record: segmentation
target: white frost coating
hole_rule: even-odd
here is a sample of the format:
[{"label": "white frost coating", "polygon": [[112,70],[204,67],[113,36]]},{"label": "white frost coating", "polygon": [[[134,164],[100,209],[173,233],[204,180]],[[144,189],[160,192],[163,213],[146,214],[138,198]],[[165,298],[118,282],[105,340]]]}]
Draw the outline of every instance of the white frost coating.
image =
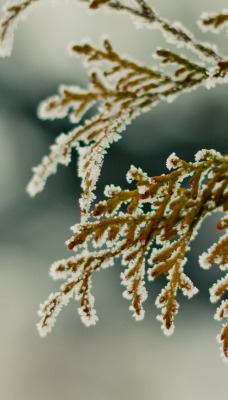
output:
[{"label": "white frost coating", "polygon": [[[166,296],[167,290],[167,284],[161,291],[157,297],[156,296],[155,305],[158,308],[163,308],[164,306],[164,304],[166,301],[164,297],[165,294]],[[161,300],[162,298],[162,302]]]},{"label": "white frost coating", "polygon": [[110,229],[110,227],[107,227],[100,236],[98,240],[94,240],[93,238],[92,244],[94,248],[98,248],[105,244],[107,241],[108,234]]},{"label": "white frost coating", "polygon": [[208,260],[208,254],[207,252],[203,252],[202,255],[199,256],[199,262],[200,266],[204,269],[209,269],[211,267],[211,263]]},{"label": "white frost coating", "polygon": [[[205,20],[208,20],[215,17],[218,14],[213,13],[203,12],[201,15],[200,20],[196,23],[198,23],[198,25],[203,32],[211,31],[216,34],[220,33],[223,28],[227,27],[227,25],[228,21],[226,21],[222,24],[217,27],[216,27],[212,25],[207,25],[203,24],[204,19]],[[223,14],[227,15],[228,13],[228,9],[223,9],[220,14]]]},{"label": "white frost coating", "polygon": [[[56,172],[58,164],[68,165],[71,158],[71,148],[76,147],[79,152],[79,175],[84,180],[88,173],[91,182],[87,196],[83,195],[80,201],[81,208],[84,214],[83,221],[86,221],[89,208],[91,203],[95,198],[93,191],[95,189],[97,180],[98,179],[106,150],[112,143],[120,139],[119,133],[123,131],[126,127],[136,115],[136,113],[122,112],[118,118],[115,114],[116,110],[112,110],[112,114],[107,116],[104,122],[98,115],[85,122],[84,126],[80,126],[74,129],[67,134],[62,134],[56,139],[56,143],[52,145],[49,155],[44,157],[39,165],[33,169],[34,175],[27,187],[27,192],[32,196],[43,190],[48,177]],[[99,134],[96,138],[96,143],[83,148],[79,146],[78,139],[82,139],[85,143],[89,143],[88,137],[92,132],[100,130]],[[44,107],[45,101],[39,111],[41,116],[45,117]],[[85,181],[83,181],[82,186],[85,190]],[[88,165],[86,169],[84,167],[88,160]]]},{"label": "white frost coating", "polygon": [[84,324],[84,325],[88,327],[96,324],[98,320],[98,316],[96,314],[96,310],[93,308],[94,304],[94,296],[90,293],[88,293],[88,298],[87,296],[89,306],[90,308],[90,312],[88,315],[82,307],[78,308],[78,312],[81,318],[81,320]]},{"label": "white frost coating", "polygon": [[[81,320],[87,327],[93,325],[95,325],[98,320],[98,318],[96,314],[96,310],[94,308],[94,297],[91,293],[92,284],[90,276],[87,280],[87,288],[86,286],[82,286],[82,282],[81,282],[77,285],[75,299],[80,301],[81,303],[80,307],[78,308],[78,312],[81,318]],[[94,260],[90,265],[90,269],[93,270],[96,266],[98,262],[98,260]]]},{"label": "white frost coating", "polygon": [[93,143],[88,146],[82,147],[76,142],[75,145],[79,154],[78,167],[78,175],[82,180],[81,186],[84,192],[79,201],[82,212],[81,216],[82,220],[82,223],[86,223],[91,203],[96,197],[94,193],[97,181],[99,177],[101,168],[103,164],[104,155],[112,143],[118,141],[121,137],[119,133],[124,130],[134,116],[130,116],[128,112],[123,112],[119,119],[115,115],[110,117],[110,119],[106,125],[102,128],[98,139],[97,139],[95,144]]},{"label": "white frost coating", "polygon": [[[82,108],[80,113],[79,110],[80,104],[82,104],[84,99],[76,98],[81,95],[87,96],[88,92],[92,92],[91,84],[88,90],[84,90],[77,86],[68,86],[63,84],[59,86],[59,91],[60,95],[55,95],[48,98],[40,103],[37,113],[39,118],[43,120],[47,120],[62,119],[69,115],[69,118],[72,123],[78,123],[81,119],[84,114],[96,103],[97,99],[86,101],[86,107]],[[68,91],[73,98],[74,96],[73,100],[68,100],[67,99],[68,95],[67,96]],[[56,105],[53,107],[49,107],[52,103]],[[67,100],[64,105],[63,98]]]},{"label": "white frost coating", "polygon": [[228,273],[226,276],[220,279],[215,283],[213,285],[210,289],[209,291],[210,293],[210,299],[212,303],[214,303],[218,301],[220,299],[221,295],[216,295],[216,292],[221,288],[224,286],[226,286],[226,291],[228,287]]},{"label": "white frost coating", "polygon": [[126,179],[129,184],[135,180],[134,176],[137,175],[139,175],[142,181],[143,180],[148,180],[148,175],[140,168],[136,168],[135,166],[131,165],[131,166],[128,172],[127,171]]},{"label": "white frost coating", "polygon": [[[175,22],[171,24],[169,24],[169,21],[165,19],[162,19],[162,24],[161,22],[158,26],[156,23],[155,27],[157,28],[158,27],[168,43],[175,45],[177,48],[181,48],[185,47],[195,53],[201,58],[203,62],[213,63],[214,65],[215,61],[215,60],[214,56],[205,55],[203,51],[198,49],[196,45],[197,42],[195,41],[194,37],[191,32],[190,32],[179,22]],[[172,28],[177,29],[180,33],[180,37],[164,29],[163,26],[164,22],[171,26]],[[216,54],[217,53],[217,49],[216,45],[212,45],[211,43],[201,42],[200,44],[204,46],[204,47],[209,50],[213,50]],[[182,39],[182,34],[186,35],[189,39],[190,40],[186,40],[186,41]]]},{"label": "white frost coating", "polygon": [[[163,23],[162,25],[161,23],[160,28],[163,32],[164,37],[166,38],[167,42],[175,45],[180,48],[184,47],[184,46],[188,47],[193,45],[192,44],[191,42],[186,42],[181,38],[179,36],[172,34],[174,33],[169,32],[163,28]],[[178,31],[178,32],[183,33],[190,38],[191,41],[193,41],[193,36],[191,32],[186,29],[183,25],[183,24],[178,21],[176,21],[171,24],[171,27]],[[169,21],[165,19],[162,20],[169,25],[169,23]]]},{"label": "white frost coating", "polygon": [[170,336],[174,333],[175,327],[173,320],[172,321],[170,328],[168,330],[165,324],[165,322],[163,318],[163,313],[162,313],[158,315],[157,315],[156,319],[162,323],[161,328],[166,336]]},{"label": "white frost coating", "polygon": [[[83,261],[78,266],[77,264],[77,268],[74,272],[70,267],[69,269],[69,264],[74,264],[78,262],[79,260],[84,260],[82,259],[89,256],[89,255],[88,251],[86,249],[79,254],[75,256],[72,256],[66,259],[60,260],[55,262],[51,265],[50,274],[50,275],[54,280],[65,279],[69,276],[76,280],[80,275],[82,273],[83,265],[84,265]],[[65,267],[65,270],[61,271],[58,271],[58,268],[61,266]]]},{"label": "white frost coating", "polygon": [[26,189],[28,193],[31,197],[35,196],[37,193],[42,191],[45,185],[47,178],[52,174],[56,173],[58,164],[61,164],[67,166],[71,160],[70,148],[69,143],[71,139],[71,134],[67,135],[62,133],[56,140],[55,144],[50,147],[51,151],[48,156],[44,156],[41,162],[38,166],[32,168],[33,173],[34,173],[32,178],[28,184]]},{"label": "white frost coating", "polygon": [[[86,142],[88,136],[91,131],[89,127],[96,121],[96,117],[90,120],[85,122],[84,127],[80,126],[74,129],[66,134],[62,134],[56,139],[56,143],[51,146],[50,149],[51,150],[48,156],[44,156],[40,164],[32,169],[34,173],[32,178],[27,187],[27,191],[32,197],[43,190],[47,179],[52,174],[56,173],[58,164],[68,165],[71,159],[71,148],[77,147],[77,135],[81,136],[79,137]],[[85,126],[89,126],[85,133],[80,135],[82,128],[84,129]],[[96,123],[96,129],[101,129],[100,124]]]},{"label": "white frost coating", "polygon": [[11,14],[8,10],[9,8],[15,6],[19,6],[26,2],[24,1],[26,0],[10,0],[6,2],[6,3],[3,7],[2,12],[3,10],[3,15],[1,16],[0,25],[0,58],[3,57],[7,57],[11,55],[13,45],[14,37],[14,32],[17,27],[18,21],[26,19],[26,18],[28,14],[37,3],[42,1],[44,0],[33,0],[33,2],[27,6],[16,16],[11,20],[10,25],[3,40],[4,41],[1,41],[1,37],[3,33],[3,24],[7,19],[11,17],[12,13]]},{"label": "white frost coating", "polygon": [[[98,320],[94,306],[94,297],[91,293],[92,282],[91,281],[90,271],[98,270],[101,268],[106,268],[111,265],[113,265],[113,258],[106,260],[101,264],[101,257],[105,255],[105,251],[89,253],[86,249],[82,253],[74,257],[71,257],[65,260],[61,260],[53,264],[51,268],[51,273],[54,278],[59,274],[56,270],[60,265],[64,265],[68,266],[68,263],[73,262],[81,261],[78,266],[76,272],[69,271],[71,277],[66,284],[61,285],[61,291],[51,295],[47,301],[40,307],[39,315],[43,318],[37,326],[41,336],[45,336],[49,332],[50,332],[55,323],[56,319],[62,308],[62,306],[67,304],[69,300],[75,292],[75,299],[80,301],[81,304],[78,311],[82,321],[86,326],[95,325]],[[92,255],[96,258],[87,265],[88,260]],[[65,275],[60,272],[60,277],[65,278],[67,274]],[[64,294],[66,287],[68,292]]]},{"label": "white frost coating", "polygon": [[223,85],[228,83],[228,76],[227,72],[225,76],[217,76],[218,72],[219,72],[217,67],[215,68],[210,70],[209,73],[208,78],[204,81],[205,85],[208,90],[215,88],[216,85],[221,84]]},{"label": "white frost coating", "polygon": [[216,206],[216,204],[214,200],[210,200],[212,201],[208,201],[207,204],[209,210],[214,210]]},{"label": "white frost coating", "polygon": [[[71,257],[67,259],[64,259],[57,261],[52,264],[50,269],[50,273],[49,273],[51,277],[55,280],[62,279],[67,279],[69,273],[67,270],[67,263],[70,261],[74,262],[74,257]],[[60,265],[61,266],[65,267],[65,270],[61,271],[57,271]]]},{"label": "white frost coating", "polygon": [[[78,308],[78,312],[81,318],[81,320],[84,325],[88,327],[96,324],[98,321],[99,320],[97,315],[96,314],[96,310],[92,308],[89,316],[80,308]],[[90,301],[91,305],[93,300],[94,303],[94,296],[90,295]]]},{"label": "white frost coating", "polygon": [[175,152],[174,152],[167,158],[166,165],[167,169],[169,170],[178,168],[182,165],[181,164],[179,157],[177,157]]},{"label": "white frost coating", "polygon": [[[145,277],[145,260],[140,260],[142,254],[140,254],[135,257],[135,259],[129,262],[129,267],[125,271],[121,273],[121,284],[125,286],[126,290],[123,293],[123,297],[129,300],[132,300],[132,303],[129,308],[130,311],[133,311],[133,316],[137,322],[144,318],[145,312],[142,305],[146,300],[148,295],[145,286],[144,275]],[[141,261],[139,268],[137,266],[137,270],[133,275],[129,277],[128,275],[137,265],[138,261]],[[138,297],[138,301],[137,305],[141,308],[137,311],[134,306],[134,300],[135,296]]]},{"label": "white frost coating", "polygon": [[114,260],[113,258],[109,258],[109,259],[104,260],[101,265],[102,270],[103,269],[108,269],[106,268],[110,267],[114,265]]},{"label": "white frost coating", "polygon": [[127,182],[129,183],[133,182],[134,178],[133,179],[133,174],[135,174],[138,170],[135,166],[131,165],[130,169],[127,173],[126,178]]},{"label": "white frost coating", "polygon": [[[215,250],[217,246],[221,243],[225,241],[228,241],[228,232],[220,238],[218,242],[219,243],[214,243],[210,248],[199,257],[199,263],[202,268],[207,269],[211,267],[211,263],[209,262],[209,258],[211,257]],[[220,264],[220,269],[223,270],[227,270],[228,268],[228,263],[224,263],[222,256],[222,255],[217,254],[215,259],[215,263],[218,264]]]},{"label": "white frost coating", "polygon": [[37,115],[39,119],[45,120],[50,119],[50,120],[59,118],[63,118],[67,115],[68,111],[68,108],[59,105],[59,106],[52,109],[48,109],[48,104],[49,106],[50,102],[54,102],[56,103],[59,101],[60,97],[56,95],[51,97],[50,97],[40,103],[37,110]]},{"label": "white frost coating", "polygon": [[[179,286],[184,295],[190,299],[194,295],[198,293],[198,289],[194,286],[192,282],[183,272],[183,267],[187,260],[187,258],[176,260],[176,263],[179,263],[180,273],[179,282],[175,288],[172,288],[170,281],[173,276],[176,272],[175,266],[170,269],[167,278],[169,282],[161,291],[159,295],[158,295],[156,299],[155,304],[158,308],[162,308],[161,313],[157,316],[157,320],[161,321],[162,323],[161,329],[164,331],[165,335],[171,335],[174,330],[174,324],[173,320],[175,315],[178,313],[179,305],[175,299],[173,304],[176,309],[172,312],[171,321],[171,326],[167,329],[165,322],[166,322],[165,316],[167,311],[166,305],[169,300],[170,290],[173,292],[174,296],[176,296],[177,289]],[[187,284],[187,288],[183,287]]]},{"label": "white frost coating", "polygon": [[[163,263],[168,260],[173,260],[173,264],[177,263],[176,257],[179,251],[179,247],[175,250],[173,250],[173,246],[174,246],[176,242],[173,242],[171,245],[169,241],[165,242],[161,240],[162,248],[156,249],[158,248],[153,248],[150,258],[147,262],[151,265],[155,265],[153,267],[148,269],[148,280],[152,282],[155,278],[151,275],[151,272],[155,271],[156,269],[160,267],[161,264],[165,264]],[[169,251],[166,260],[164,260],[157,262],[156,260],[164,250]],[[182,266],[184,265],[187,260],[188,259],[184,259],[182,262]],[[170,278],[171,268],[168,277],[169,281],[171,279]]]},{"label": "white frost coating", "polygon": [[[198,55],[204,61],[215,64],[215,58],[212,54],[211,56],[204,54],[204,52],[197,47],[195,39],[191,32],[189,32],[180,22],[176,22],[170,23],[166,18],[161,18],[153,6],[154,17],[151,21],[132,15],[131,16],[136,24],[136,28],[142,28],[144,27],[148,29],[156,29],[160,30],[162,34],[165,38],[168,43],[174,44],[177,48],[185,47]],[[204,49],[212,50],[217,54],[217,47],[209,43],[201,42],[200,44],[206,48]],[[169,27],[177,29],[181,33],[179,37],[171,32],[170,32],[163,28],[166,23]],[[182,37],[182,34],[186,35],[189,39],[185,41]]]},{"label": "white frost coating", "polygon": [[[208,77],[204,83],[206,87],[208,90],[213,89],[214,89],[216,85],[219,82],[217,82],[219,78],[218,77],[216,78],[214,77],[216,70],[217,69],[212,68],[210,69],[209,69],[208,73]],[[224,84],[224,80],[223,78],[223,82]]]},{"label": "white frost coating", "polygon": [[[228,318],[228,300],[223,300],[220,306],[218,307],[214,316],[214,319],[220,321],[224,318]],[[224,315],[221,315],[221,311],[222,313]]]},{"label": "white frost coating", "polygon": [[218,159],[222,159],[222,157],[221,153],[218,152],[213,149],[207,150],[209,149],[203,149],[199,151],[198,151],[195,156],[195,161],[197,162],[201,162],[199,161],[210,159],[214,157],[216,157]]},{"label": "white frost coating", "polygon": [[145,194],[148,189],[147,186],[143,185],[139,185],[138,188],[138,193],[141,195]]},{"label": "white frost coating", "polygon": [[[224,354],[223,344],[223,340],[221,340],[221,333],[217,335],[216,338],[217,342],[221,345],[220,348],[220,355],[224,362],[227,363],[228,363],[228,354]],[[224,329],[226,325],[224,323],[222,326],[222,330]]]},{"label": "white frost coating", "polygon": [[[74,234],[79,234],[82,230],[83,228],[81,224],[80,223],[76,223],[76,224],[70,227],[70,228]],[[67,242],[69,241],[64,242],[67,244],[68,244]]]},{"label": "white frost coating", "polygon": [[106,185],[104,192],[104,195],[107,197],[112,197],[116,195],[122,191],[120,190],[122,190],[120,186],[116,186],[112,184],[110,185]]},{"label": "white frost coating", "polygon": [[73,295],[73,291],[72,289],[69,293],[65,294],[58,292],[54,294],[52,293],[49,297],[47,301],[43,304],[40,305],[40,310],[38,311],[38,315],[42,318],[40,322],[37,324],[37,328],[39,332],[41,337],[43,337],[47,335],[47,333],[51,332],[52,329],[55,324],[56,320],[56,318],[59,314],[63,306],[68,304],[68,303],[70,299]]},{"label": "white frost coating", "polygon": [[[87,221],[89,209],[92,202],[96,197],[93,192],[95,190],[97,181],[99,177],[101,168],[103,163],[104,156],[112,143],[118,141],[121,137],[120,135],[110,130],[109,135],[105,135],[100,141],[98,146],[92,144],[92,145],[83,148],[77,145],[77,149],[79,154],[78,167],[78,177],[82,178],[82,182],[81,187],[85,191],[82,195],[79,201],[81,210],[83,211],[82,216],[82,223],[85,223]],[[88,188],[87,186],[87,179],[90,183]]]},{"label": "white frost coating", "polygon": [[[181,287],[183,294],[189,299],[191,298],[199,292],[199,290],[195,287],[193,283],[190,279],[191,278],[187,277],[183,272],[181,275],[181,282],[188,285],[189,287],[187,288]],[[185,259],[186,261],[188,260],[186,259]]]}]

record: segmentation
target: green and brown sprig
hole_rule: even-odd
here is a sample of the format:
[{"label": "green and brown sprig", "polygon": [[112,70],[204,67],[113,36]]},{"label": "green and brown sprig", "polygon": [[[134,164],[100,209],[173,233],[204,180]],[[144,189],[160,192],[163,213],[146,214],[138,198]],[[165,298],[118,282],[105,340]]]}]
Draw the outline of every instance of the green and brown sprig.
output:
[{"label": "green and brown sprig", "polygon": [[[51,274],[55,279],[62,278],[68,280],[57,294],[52,296],[41,308],[40,314],[42,318],[38,328],[43,336],[53,327],[53,319],[69,297],[75,294],[80,303],[79,313],[86,325],[95,324],[98,319],[94,307],[94,299],[90,292],[92,276],[94,272],[114,264],[114,259],[121,257],[124,270],[121,274],[122,282],[125,287],[124,296],[131,301],[130,307],[136,320],[142,319],[144,315],[143,303],[147,297],[144,280],[146,274],[150,282],[161,275],[167,276],[168,283],[156,300],[156,305],[162,309],[158,317],[166,334],[172,333],[174,328],[174,317],[178,310],[179,305],[176,299],[178,288],[190,299],[197,291],[192,282],[184,272],[184,266],[187,260],[186,255],[201,223],[208,215],[217,210],[221,210],[226,214],[228,206],[228,157],[211,150],[203,150],[197,153],[195,163],[187,163],[173,154],[167,159],[167,167],[175,170],[165,175],[149,178],[142,170],[132,167],[127,175],[128,182],[135,181],[137,187],[132,190],[123,190],[119,187],[111,185],[106,188],[105,193],[108,198],[95,206],[91,216],[91,222],[77,224],[73,228],[74,234],[67,242],[67,249],[76,251],[76,255],[64,260],[54,263],[51,269]],[[200,257],[200,263],[202,267],[206,268],[215,263],[219,263],[222,269],[228,269],[228,257],[227,252],[228,242],[227,233],[214,247]],[[217,225],[217,230],[227,229],[227,214]],[[218,286],[216,297],[220,297],[228,287],[228,282],[226,277],[226,285]],[[227,339],[221,339],[223,343],[225,356],[228,356]],[[144,211],[145,206],[150,204],[150,211]],[[94,250],[89,250],[88,243],[92,244]],[[228,314],[223,310],[222,316],[227,318]],[[224,307],[228,308],[227,301]],[[221,338],[225,335],[223,331]]]}]

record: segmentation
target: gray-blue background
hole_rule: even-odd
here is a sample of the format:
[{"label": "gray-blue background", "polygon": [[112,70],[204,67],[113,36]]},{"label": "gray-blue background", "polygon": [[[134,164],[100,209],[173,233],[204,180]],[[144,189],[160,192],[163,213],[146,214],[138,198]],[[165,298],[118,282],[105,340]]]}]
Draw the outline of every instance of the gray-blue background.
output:
[{"label": "gray-blue background", "polygon": [[[45,339],[39,338],[35,325],[38,319],[36,313],[39,303],[46,299],[50,292],[57,290],[58,285],[48,277],[48,267],[54,261],[67,255],[64,242],[70,235],[69,226],[79,221],[78,202],[80,183],[76,176],[75,158],[69,169],[60,167],[56,176],[51,177],[44,192],[32,200],[26,196],[25,187],[31,175],[31,167],[39,162],[58,133],[67,129],[69,125],[66,121],[43,122],[36,119],[37,104],[46,97],[55,93],[59,83],[86,85],[86,75],[80,61],[67,55],[66,47],[72,40],[78,42],[87,36],[98,44],[101,36],[107,34],[118,51],[150,64],[152,51],[165,44],[160,32],[143,29],[136,30],[130,18],[121,14],[104,15],[101,11],[90,17],[75,1],[45,1],[34,9],[27,20],[19,23],[12,58],[0,61],[0,280],[1,284],[0,305],[0,393],[3,400],[91,400],[145,400],[149,399],[160,400],[226,400],[228,368],[220,359],[215,337],[221,327],[212,319],[216,306],[209,305],[208,288],[219,275],[216,265],[210,272],[201,270],[197,262],[198,256],[217,239],[214,227],[220,215],[215,215],[205,222],[189,257],[187,271],[201,292],[188,302],[180,295],[180,312],[176,319],[176,332],[171,338],[164,337],[155,318],[157,313],[154,302],[163,281],[148,285],[149,293],[144,321],[137,323],[132,319],[128,302],[121,297],[120,275],[121,267],[117,264],[109,270],[100,272],[94,279],[94,291],[100,323],[89,329],[81,324],[77,311],[77,304],[73,302],[62,312],[52,333]],[[203,88],[180,97],[172,104],[162,104],[140,117],[124,132],[122,140],[112,146],[105,160],[99,185],[100,192],[106,183],[125,184],[125,176],[130,164],[139,166],[152,175],[165,173],[165,159],[173,151],[190,162],[198,149],[211,147],[226,153],[228,147],[227,124],[227,87],[221,86],[209,91]],[[225,31],[219,36],[202,34],[194,23],[203,10],[218,11],[226,6],[225,0],[212,1],[154,0],[153,3],[162,14],[172,20],[180,20],[200,38],[217,42],[224,53],[227,47],[227,36]]]}]

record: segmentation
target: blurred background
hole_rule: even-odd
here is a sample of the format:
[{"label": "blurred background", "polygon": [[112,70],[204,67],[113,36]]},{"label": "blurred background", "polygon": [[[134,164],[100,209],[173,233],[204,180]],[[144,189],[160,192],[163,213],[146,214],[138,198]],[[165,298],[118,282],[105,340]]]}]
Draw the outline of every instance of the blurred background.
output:
[{"label": "blurred background", "polygon": [[[38,304],[46,299],[50,293],[58,290],[58,282],[53,282],[48,275],[51,262],[68,255],[64,243],[71,234],[68,227],[79,221],[78,199],[80,194],[80,183],[76,176],[76,157],[68,168],[60,167],[57,174],[49,179],[45,191],[31,200],[24,191],[31,176],[31,168],[38,163],[58,134],[70,128],[67,120],[54,122],[39,121],[35,113],[39,102],[56,92],[60,83],[87,86],[85,71],[80,60],[68,56],[67,45],[90,37],[97,45],[103,34],[107,34],[116,49],[150,65],[153,61],[151,55],[157,48],[165,45],[161,33],[144,29],[136,30],[129,16],[118,14],[105,15],[101,10],[89,16],[84,6],[79,7],[77,0],[46,0],[37,5],[26,20],[18,24],[12,57],[0,61],[0,267],[1,290],[0,313],[1,322],[0,341],[0,397],[5,400],[91,400],[153,399],[158,400],[227,399],[227,386],[228,366],[221,361],[215,337],[221,326],[212,319],[217,306],[209,304],[208,288],[220,275],[217,265],[209,271],[200,270],[197,257],[218,238],[215,227],[220,215],[214,215],[205,222],[192,248],[186,270],[201,292],[189,302],[180,296],[180,311],[177,317],[175,334],[167,339],[161,332],[154,303],[164,280],[148,284],[149,296],[146,305],[146,317],[141,323],[135,323],[128,309],[129,303],[121,297],[122,289],[119,277],[122,268],[118,264],[94,277],[93,291],[100,321],[97,326],[88,329],[81,324],[77,311],[77,304],[73,302],[63,310],[52,333],[44,339],[39,338],[36,328]],[[191,162],[196,151],[202,148],[213,148],[224,153],[228,151],[226,86],[221,86],[209,91],[203,88],[181,96],[172,104],[164,103],[138,118],[123,134],[123,139],[112,146],[106,157],[98,187],[98,196],[108,182],[125,186],[125,175],[131,164],[140,167],[152,175],[164,173],[166,158],[173,152]],[[180,20],[202,40],[217,42],[223,54],[228,45],[225,31],[219,35],[201,34],[195,22],[203,11],[219,11],[226,6],[226,0],[206,0],[188,2],[181,0],[153,0],[153,4],[162,15],[172,20]],[[0,0],[1,7],[6,1]]]}]

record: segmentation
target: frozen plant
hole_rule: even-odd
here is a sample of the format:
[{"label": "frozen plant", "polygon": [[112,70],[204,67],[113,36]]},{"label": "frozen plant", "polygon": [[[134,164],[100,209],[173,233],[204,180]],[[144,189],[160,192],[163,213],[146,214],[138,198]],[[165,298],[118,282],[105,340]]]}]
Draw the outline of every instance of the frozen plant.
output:
[{"label": "frozen plant", "polygon": [[[39,165],[33,169],[34,174],[26,190],[32,197],[44,188],[47,178],[57,170],[58,164],[69,165],[72,149],[76,149],[78,156],[78,174],[82,182],[82,194],[80,199],[81,221],[72,227],[73,235],[67,242],[68,250],[74,250],[76,254],[67,259],[55,262],[51,268],[51,276],[55,279],[62,279],[66,282],[40,308],[41,321],[37,326],[42,337],[50,332],[61,309],[74,296],[79,302],[79,313],[83,322],[88,326],[96,323],[98,319],[94,306],[94,298],[91,292],[93,272],[114,265],[115,258],[121,258],[124,269],[120,276],[125,287],[124,296],[131,301],[130,309],[137,321],[144,317],[143,304],[147,297],[144,278],[146,274],[150,282],[163,273],[169,281],[156,300],[156,306],[162,309],[158,318],[161,322],[164,333],[168,335],[174,331],[174,319],[179,307],[176,297],[179,288],[189,299],[198,291],[184,271],[186,255],[202,221],[214,211],[220,210],[225,214],[217,225],[217,229],[225,232],[218,242],[199,257],[201,268],[208,268],[213,264],[219,264],[221,270],[228,271],[228,156],[213,150],[199,150],[195,157],[195,162],[187,162],[178,158],[173,152],[167,160],[167,168],[172,171],[165,175],[149,177],[143,171],[132,166],[127,175],[128,182],[135,182],[134,190],[124,190],[113,185],[106,187],[105,192],[107,199],[91,207],[95,197],[94,192],[106,152],[113,142],[119,140],[127,125],[142,112],[146,112],[163,100],[172,101],[183,92],[188,92],[200,86],[210,88],[228,82],[228,60],[222,56],[214,45],[197,41],[191,33],[179,23],[171,23],[162,17],[145,0],[84,0],[85,6],[91,9],[106,8],[115,12],[124,12],[132,16],[135,23],[143,27],[162,30],[167,42],[176,45],[176,49],[185,48],[194,52],[194,59],[168,49],[158,48],[154,56],[160,60],[160,67],[146,66],[128,57],[122,57],[106,38],[100,48],[91,43],[71,44],[70,55],[85,57],[90,82],[87,90],[74,86],[61,85],[56,95],[50,97],[40,104],[38,112],[41,119],[55,119],[68,117],[72,123],[78,123],[92,106],[97,105],[97,113],[70,131],[59,136]],[[18,20],[41,0],[14,0],[6,3],[0,22],[0,56],[10,56],[13,40],[13,33]],[[211,29],[214,33],[227,26],[228,11],[224,10],[218,14],[203,14],[198,25],[205,31]],[[228,288],[228,274],[210,288],[211,302],[219,301]],[[225,323],[218,338],[224,359],[228,359],[228,324]],[[216,312],[215,319],[228,321],[228,300],[223,300]],[[165,64],[174,66],[173,72],[167,72]]]}]

